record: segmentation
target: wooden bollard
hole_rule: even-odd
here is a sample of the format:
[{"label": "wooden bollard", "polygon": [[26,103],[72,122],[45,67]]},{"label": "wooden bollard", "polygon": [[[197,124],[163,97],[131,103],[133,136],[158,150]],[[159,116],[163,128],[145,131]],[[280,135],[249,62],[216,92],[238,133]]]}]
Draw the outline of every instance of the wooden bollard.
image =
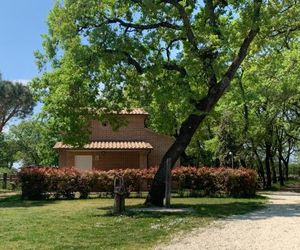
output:
[{"label": "wooden bollard", "polygon": [[3,186],[2,184],[3,189],[7,189],[7,177],[8,177],[7,173],[3,173]]},{"label": "wooden bollard", "polygon": [[114,213],[117,214],[123,213],[125,210],[125,201],[126,191],[123,177],[116,177],[114,180]]}]

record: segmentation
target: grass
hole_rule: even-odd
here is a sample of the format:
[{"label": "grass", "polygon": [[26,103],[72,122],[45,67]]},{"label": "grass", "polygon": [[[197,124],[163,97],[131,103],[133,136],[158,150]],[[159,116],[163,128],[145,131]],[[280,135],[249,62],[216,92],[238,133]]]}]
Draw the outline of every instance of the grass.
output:
[{"label": "grass", "polygon": [[290,177],[288,181],[285,182],[285,185],[288,186],[300,185],[300,178],[298,177],[299,178],[291,177]]},{"label": "grass", "polygon": [[272,189],[272,191],[276,191],[285,190],[287,188],[295,186],[300,186],[300,178],[298,177],[290,177],[289,180],[284,182],[284,186],[280,186],[279,180],[277,183],[273,184],[272,185],[271,191]]},{"label": "grass", "polygon": [[126,200],[127,213],[121,216],[115,216],[110,213],[113,203],[113,199],[100,198],[96,199],[63,201],[59,200],[37,201],[22,201],[17,195],[0,200],[0,230],[1,240],[0,249],[134,249],[149,248],[159,242],[169,239],[171,235],[181,230],[189,230],[196,227],[204,226],[219,218],[235,214],[242,214],[262,207],[265,202],[263,198],[259,197],[252,199],[210,198],[173,198],[172,202],[174,207],[188,207],[193,208],[195,212],[182,214],[151,212],[132,212],[130,208],[142,206],[144,199],[131,198]]}]

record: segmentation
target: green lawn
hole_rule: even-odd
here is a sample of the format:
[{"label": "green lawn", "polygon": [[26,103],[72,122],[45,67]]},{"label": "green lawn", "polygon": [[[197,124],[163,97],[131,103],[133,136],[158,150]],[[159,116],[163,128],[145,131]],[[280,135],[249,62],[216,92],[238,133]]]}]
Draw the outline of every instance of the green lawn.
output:
[{"label": "green lawn", "polygon": [[[0,200],[0,239],[1,237],[0,249],[115,249],[134,249],[149,248],[160,241],[169,239],[172,234],[180,230],[188,230],[194,227],[204,226],[218,218],[234,214],[238,214],[248,212],[261,207],[265,204],[266,200],[260,197],[253,199],[209,198],[176,198],[172,199],[173,207],[189,207],[195,210],[191,213],[164,214],[157,212],[136,212],[128,211],[125,215],[119,216],[114,216],[110,214],[113,202],[113,199],[97,199],[60,201],[56,200],[44,201],[22,201],[17,196],[12,197]],[[127,209],[140,206],[143,203],[144,199],[131,198],[126,200]]]},{"label": "green lawn", "polygon": [[276,184],[272,184],[272,186],[271,190],[277,191],[284,190],[295,187],[295,188],[299,189],[300,185],[300,178],[298,177],[294,178],[296,177],[290,177],[289,180],[284,182],[284,186],[280,186],[280,184],[278,181]]},{"label": "green lawn", "polygon": [[289,178],[289,180],[285,182],[285,186],[300,186],[300,177],[296,178]]}]

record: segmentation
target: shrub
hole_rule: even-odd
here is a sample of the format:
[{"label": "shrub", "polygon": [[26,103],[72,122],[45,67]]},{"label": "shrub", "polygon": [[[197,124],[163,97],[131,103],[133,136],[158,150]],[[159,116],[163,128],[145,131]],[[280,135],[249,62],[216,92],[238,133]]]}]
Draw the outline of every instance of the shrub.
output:
[{"label": "shrub", "polygon": [[255,195],[256,188],[257,184],[257,176],[255,171],[254,170],[244,169],[238,169],[233,172],[233,171],[228,175],[227,188],[229,195],[235,197],[250,197]]},{"label": "shrub", "polygon": [[[18,175],[22,188],[22,197],[29,199],[46,199],[51,193],[55,198],[74,199],[76,191],[80,193],[80,198],[87,198],[91,191],[113,194],[114,182],[115,177],[122,175],[128,192],[138,192],[148,190],[156,172],[158,168],[140,169],[124,169],[104,171],[97,171],[81,172],[77,169],[73,168],[30,167],[26,167],[21,170]],[[243,168],[236,169],[224,168],[213,168],[203,167],[199,168],[193,167],[177,167],[172,170],[172,177],[173,189],[182,195],[186,189],[191,195],[204,196],[222,196],[247,197],[255,195],[256,187],[256,180],[257,176],[254,170]]]},{"label": "shrub", "polygon": [[49,179],[48,175],[52,170],[53,169],[44,167],[45,168],[37,168],[30,167],[26,168],[23,168],[19,173],[18,175],[22,190],[22,196],[23,198],[34,199],[41,199],[46,198],[47,192],[49,189]]}]

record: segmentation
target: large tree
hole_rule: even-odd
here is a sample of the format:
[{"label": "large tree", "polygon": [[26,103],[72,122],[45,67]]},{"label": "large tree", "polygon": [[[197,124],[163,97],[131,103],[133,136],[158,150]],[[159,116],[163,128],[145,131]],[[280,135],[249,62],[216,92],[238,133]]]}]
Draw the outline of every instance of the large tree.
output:
[{"label": "large tree", "polygon": [[0,133],[2,133],[4,127],[11,119],[16,118],[24,118],[32,113],[35,102],[32,94],[28,86],[24,85],[20,83],[14,83],[10,81],[2,80],[0,76]]},{"label": "large tree", "polygon": [[17,125],[11,126],[7,137],[9,141],[14,143],[15,154],[14,158],[19,161],[25,166],[32,165],[45,165],[47,166],[58,165],[58,154],[53,147],[56,142],[60,140],[56,131],[49,129],[49,121],[45,122],[35,119],[31,119],[33,120],[23,121]]},{"label": "large tree", "polygon": [[7,134],[1,133],[0,136],[0,168],[2,167],[8,169],[12,169],[13,165],[17,160],[16,155],[17,151],[17,147],[15,142],[13,140],[9,140],[6,135]]},{"label": "large tree", "polygon": [[[281,34],[288,30],[292,33],[299,25],[296,1],[235,1],[149,0],[145,1],[135,0],[89,0],[66,0],[57,2],[48,17],[49,31],[44,37],[44,45],[45,53],[36,53],[40,69],[52,67],[52,71],[45,70],[43,77],[33,82],[36,89],[41,91],[45,105],[45,111],[57,121],[56,125],[64,132],[64,142],[80,145],[88,139],[88,126],[91,118],[95,118],[94,110],[116,110],[137,103],[151,109],[164,130],[176,135],[176,139],[163,158],[146,201],[160,207],[163,203],[167,159],[171,159],[172,166],[187,147],[196,130],[226,90],[249,51],[250,46],[261,29],[262,33],[253,49],[253,53],[258,52],[269,34]],[[296,24],[291,30],[290,24]],[[98,118],[104,117],[100,114]]]}]

